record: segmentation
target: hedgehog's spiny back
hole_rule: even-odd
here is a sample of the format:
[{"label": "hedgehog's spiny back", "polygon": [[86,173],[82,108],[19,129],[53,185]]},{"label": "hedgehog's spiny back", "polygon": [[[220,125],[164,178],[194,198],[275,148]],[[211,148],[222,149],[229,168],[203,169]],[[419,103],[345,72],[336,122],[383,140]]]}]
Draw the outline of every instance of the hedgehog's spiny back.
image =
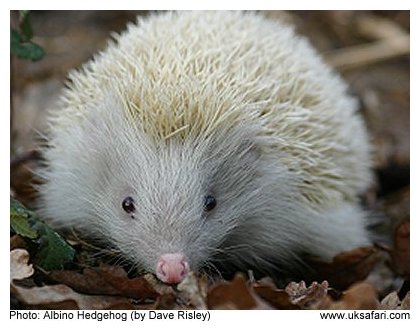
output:
[{"label": "hedgehog's spiny back", "polygon": [[54,128],[57,133],[66,126],[78,125],[74,118],[82,117],[87,108],[85,104],[99,105],[111,92],[120,98],[133,124],[156,140],[162,140],[175,135],[181,138],[188,136],[209,136],[221,126],[239,126],[252,120],[261,126],[261,134],[272,139],[271,147],[295,176],[304,198],[312,203],[345,199],[354,200],[359,192],[365,189],[369,183],[369,153],[366,134],[360,119],[355,113],[355,103],[345,95],[345,85],[321,61],[304,40],[297,38],[289,28],[275,24],[255,14],[234,12],[180,12],[153,16],[132,26],[81,71],[72,75],[72,83],[65,96],[63,108]]}]

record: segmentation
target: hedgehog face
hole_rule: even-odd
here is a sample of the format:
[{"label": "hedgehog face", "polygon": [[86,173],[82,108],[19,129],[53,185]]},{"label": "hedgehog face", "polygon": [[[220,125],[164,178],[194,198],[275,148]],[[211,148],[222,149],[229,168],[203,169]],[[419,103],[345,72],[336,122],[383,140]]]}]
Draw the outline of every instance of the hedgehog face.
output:
[{"label": "hedgehog face", "polygon": [[[244,252],[231,247],[240,248],[234,241],[235,235],[252,219],[261,219],[262,224],[266,213],[277,209],[273,207],[284,200],[278,194],[288,188],[286,196],[290,196],[290,187],[285,179],[285,172],[279,166],[278,159],[268,160],[269,153],[262,153],[262,144],[257,138],[257,128],[250,124],[230,126],[224,125],[201,137],[187,132],[164,139],[153,137],[121,109],[121,105],[112,99],[104,102],[103,109],[94,106],[86,111],[87,116],[76,125],[63,129],[60,137],[63,141],[56,139],[54,148],[48,151],[50,158],[59,159],[62,163],[54,169],[49,169],[49,182],[43,187],[45,199],[52,219],[63,224],[77,221],[77,227],[96,237],[106,238],[142,270],[156,273],[159,278],[168,283],[176,283],[182,280],[188,270],[195,270],[208,266],[212,258],[237,261],[246,259]],[[61,200],[64,195],[67,199],[64,207]],[[250,232],[240,236],[253,236]],[[67,143],[71,136],[72,144]],[[60,210],[53,210],[55,205]],[[120,134],[115,135],[117,128]],[[250,245],[247,250],[252,251]]]},{"label": "hedgehog face", "polygon": [[[85,229],[94,236],[107,238],[127,257],[143,269],[158,274],[168,268],[183,271],[203,268],[211,257],[220,252],[227,237],[238,228],[260,208],[264,189],[259,181],[261,169],[259,162],[261,155],[259,147],[251,130],[223,127],[225,131],[217,130],[206,136],[187,135],[182,138],[176,135],[166,139],[155,139],[133,123],[115,103],[108,102],[105,110],[96,109],[86,112],[90,115],[75,127],[68,128],[68,134],[75,144],[64,150],[58,146],[49,153],[60,153],[63,171],[57,171],[55,180],[47,184],[45,188],[56,186],[66,192],[67,200],[65,218],[83,220],[90,223]],[[113,133],[116,127],[124,129],[117,137]],[[176,282],[181,279],[174,276],[166,282]],[[63,195],[52,192],[50,200]],[[61,207],[60,214],[64,215],[62,203],[56,203]],[[81,162],[68,162],[76,158]],[[48,201],[49,205],[54,205],[54,201]],[[82,220],[78,228],[83,228]]]},{"label": "hedgehog face", "polygon": [[[131,139],[126,152],[133,157],[127,162],[125,155],[119,155],[117,164],[107,166],[107,176],[103,172],[103,177],[112,179],[107,185],[103,185],[101,194],[105,199],[97,209],[98,218],[104,220],[103,228],[118,248],[141,268],[158,275],[167,269],[166,274],[196,270],[205,265],[213,255],[219,252],[227,236],[244,222],[248,213],[252,213],[253,202],[259,192],[256,181],[259,155],[254,145],[248,140],[243,140],[233,135],[228,147],[225,143],[222,150],[219,139],[205,139],[198,144],[189,140],[180,141],[176,137],[157,145],[151,143],[147,149],[138,151],[139,142]],[[172,275],[170,279],[164,276],[158,277],[167,282],[178,282],[181,278]],[[103,155],[114,153],[116,148],[111,144],[105,148]],[[147,137],[142,137],[143,146]]]}]

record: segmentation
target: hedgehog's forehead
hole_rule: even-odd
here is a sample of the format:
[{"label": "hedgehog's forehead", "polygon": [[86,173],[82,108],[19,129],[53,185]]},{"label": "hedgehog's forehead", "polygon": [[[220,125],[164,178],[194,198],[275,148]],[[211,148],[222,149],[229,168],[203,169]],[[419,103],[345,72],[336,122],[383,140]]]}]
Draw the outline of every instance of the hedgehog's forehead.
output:
[{"label": "hedgehog's forehead", "polygon": [[150,92],[146,95],[140,93],[132,95],[125,94],[122,97],[124,112],[132,125],[138,127],[145,133],[158,141],[167,140],[173,137],[184,140],[190,137],[199,137],[203,138],[212,135],[220,130],[225,131],[235,127],[240,123],[250,119],[246,114],[244,104],[238,100],[227,99],[223,96],[217,94],[213,96],[196,94],[186,91],[177,91],[176,93],[156,94]]}]

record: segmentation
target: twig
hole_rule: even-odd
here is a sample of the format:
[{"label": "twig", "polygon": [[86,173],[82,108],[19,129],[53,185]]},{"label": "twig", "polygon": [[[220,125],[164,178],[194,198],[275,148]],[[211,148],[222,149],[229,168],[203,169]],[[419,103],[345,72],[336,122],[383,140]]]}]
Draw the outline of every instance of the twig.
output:
[{"label": "twig", "polygon": [[367,14],[358,17],[355,24],[357,29],[360,34],[375,40],[373,42],[361,45],[343,48],[326,55],[326,60],[335,67],[341,70],[350,69],[367,65],[373,63],[409,54],[410,50],[410,36],[399,26],[394,22],[390,20]]},{"label": "twig", "polygon": [[368,14],[364,14],[356,17],[356,28],[360,34],[366,37],[376,40],[378,39],[383,40],[391,39],[403,36],[407,36],[406,31],[393,21],[388,19]]},{"label": "twig", "polygon": [[404,36],[400,37],[351,47],[343,48],[326,55],[326,61],[335,67],[341,70],[351,69],[367,65],[373,63],[409,54],[410,50],[410,40],[409,36]]}]

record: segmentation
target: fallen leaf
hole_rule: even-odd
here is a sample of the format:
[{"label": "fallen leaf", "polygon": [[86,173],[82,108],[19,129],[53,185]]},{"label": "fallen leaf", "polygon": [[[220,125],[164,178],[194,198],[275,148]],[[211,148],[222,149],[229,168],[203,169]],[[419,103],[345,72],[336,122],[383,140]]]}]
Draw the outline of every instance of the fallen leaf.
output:
[{"label": "fallen leaf", "polygon": [[410,273],[410,222],[403,222],[397,226],[394,232],[394,247],[391,253],[393,270],[402,276],[409,277]]},{"label": "fallen leaf", "polygon": [[155,275],[150,273],[146,273],[148,274],[143,275],[143,277],[151,286],[158,294],[163,295],[167,295],[167,294],[171,295],[175,295],[175,291],[173,287],[164,283],[157,279]]},{"label": "fallen leaf", "polygon": [[[34,169],[35,165],[28,162],[23,162],[22,164],[18,164],[14,166],[12,163],[17,161],[15,156],[12,156],[10,170],[10,181],[11,195],[19,201],[25,205],[33,205],[37,198],[38,194],[35,187],[41,183],[34,174]],[[19,155],[17,159],[21,158]]]},{"label": "fallen leaf", "polygon": [[153,300],[157,298],[159,294],[154,290],[147,280],[142,277],[138,277],[130,279],[122,268],[117,266],[109,266],[101,265],[100,267],[94,268],[85,268],[82,273],[70,270],[56,271],[51,271],[48,275],[51,279],[59,283],[67,285],[78,292],[90,294],[103,295],[117,295],[140,300],[152,299]]},{"label": "fallen leaf", "polygon": [[53,230],[38,217],[36,213],[27,208],[14,198],[10,197],[10,223],[11,227],[15,232],[23,237],[31,239],[34,244],[39,245],[35,256],[34,263],[43,269],[48,270],[63,269],[65,264],[73,260],[75,255],[75,251],[58,233]]},{"label": "fallen leaf", "polygon": [[32,226],[30,223],[30,219],[33,217],[33,213],[26,208],[18,201],[10,196],[10,225],[15,233],[27,238],[34,239],[38,237],[38,233]]},{"label": "fallen leaf", "polygon": [[40,235],[39,240],[40,244],[39,249],[36,255],[35,260],[35,264],[46,270],[50,270],[63,269],[66,263],[70,262],[74,259],[75,251],[58,233],[53,230],[43,222],[38,222],[36,226]]},{"label": "fallen leaf", "polygon": [[291,302],[295,305],[301,308],[313,308],[317,309],[318,304],[322,300],[327,296],[329,285],[327,281],[323,281],[321,284],[314,282],[307,288],[305,282],[301,281],[300,283],[291,282],[286,286],[285,291],[290,297]]},{"label": "fallen leaf", "polygon": [[166,293],[159,296],[151,309],[170,310],[178,309],[183,309],[187,308],[177,303],[177,297],[175,293]]},{"label": "fallen leaf", "polygon": [[10,237],[10,251],[12,251],[19,248],[29,250],[30,245],[28,243],[25,239],[25,238],[19,235],[16,234]]},{"label": "fallen leaf", "polygon": [[327,279],[331,286],[338,289],[345,289],[356,282],[364,280],[378,263],[383,259],[383,253],[378,248],[369,246],[370,247],[362,247],[341,253],[335,256],[331,263],[314,260],[308,260],[308,262],[315,271],[315,278],[320,279]]},{"label": "fallen leaf", "polygon": [[195,309],[207,309],[206,301],[207,295],[207,280],[205,276],[192,272],[190,272],[182,282],[178,284],[177,288],[179,292],[178,296],[189,306]]},{"label": "fallen leaf", "polygon": [[22,249],[15,249],[10,252],[10,277],[11,281],[16,280],[23,279],[33,276],[34,270],[32,264],[28,265],[29,259],[29,254],[26,250]]},{"label": "fallen leaf", "polygon": [[384,298],[383,298],[380,304],[381,305],[381,309],[397,309],[401,302],[396,291],[394,291],[390,293]]},{"label": "fallen leaf", "polygon": [[343,292],[339,300],[334,300],[329,296],[324,297],[324,298],[315,309],[332,309],[337,310],[352,309],[356,310],[365,309],[380,309],[380,305],[377,297],[377,293],[375,289],[371,284],[365,282],[361,282],[353,285],[348,290]]},{"label": "fallen leaf", "polygon": [[172,286],[165,284],[156,278],[156,276],[150,273],[146,273],[143,277],[150,285],[154,291],[158,293],[159,295],[156,300],[152,309],[162,309],[166,310],[173,309],[183,309],[188,308],[178,304],[177,299],[177,293]]},{"label": "fallen leaf", "polygon": [[400,308],[404,310],[409,310],[410,308],[410,292],[407,292],[407,293],[401,302]]},{"label": "fallen leaf", "polygon": [[65,285],[61,285],[37,287],[25,287],[17,285],[15,280],[25,279],[33,275],[34,271],[32,265],[28,265],[29,257],[29,253],[23,249],[16,249],[10,252],[10,277],[12,281],[10,288],[11,294],[15,296],[23,305],[31,308],[52,309],[118,309],[116,308],[132,309],[133,305],[126,299],[122,298],[111,298],[105,297],[83,296],[78,294]]},{"label": "fallen leaf", "polygon": [[[34,287],[28,288],[17,286],[13,287],[12,294],[15,295],[24,306],[31,309],[115,309],[139,309],[127,298],[109,296],[104,296],[84,295],[76,292],[66,285],[54,285],[50,286]],[[145,307],[141,306],[139,307],[142,309]]]},{"label": "fallen leaf", "polygon": [[223,282],[214,286],[208,291],[207,298],[207,305],[209,309],[272,309],[272,307],[262,301],[252,290],[252,288],[248,287],[245,279],[242,274],[236,274],[234,278],[231,282]]},{"label": "fallen leaf", "polygon": [[407,293],[403,299],[401,301],[397,293],[398,292],[394,291],[390,293],[384,298],[383,298],[380,304],[380,308],[383,309],[389,309],[387,310],[393,309],[393,310],[397,309],[401,309],[405,310],[410,309],[410,292],[407,292]]},{"label": "fallen leaf", "polygon": [[288,293],[284,290],[275,288],[267,284],[262,284],[258,282],[253,284],[253,288],[258,295],[272,306],[277,309],[300,309],[296,304],[292,303]]}]

